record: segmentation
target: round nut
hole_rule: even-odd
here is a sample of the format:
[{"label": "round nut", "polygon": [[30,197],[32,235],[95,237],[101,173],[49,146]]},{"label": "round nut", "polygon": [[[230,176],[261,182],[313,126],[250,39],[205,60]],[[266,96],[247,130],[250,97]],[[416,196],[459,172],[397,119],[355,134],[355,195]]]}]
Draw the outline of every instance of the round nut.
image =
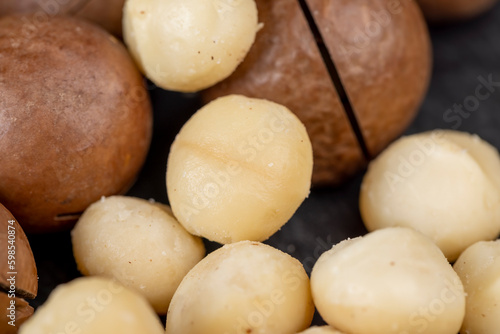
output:
[{"label": "round nut", "polygon": [[319,327],[315,326],[314,327],[310,327],[310,328],[304,331],[299,333],[300,334],[342,334],[344,333],[340,332],[329,326],[323,326]]},{"label": "round nut", "polygon": [[493,334],[497,333],[500,326],[500,240],[495,241],[479,242],[466,249],[460,256],[454,265],[454,269],[462,280],[466,294],[466,312],[464,321],[461,329],[461,333],[474,334]]},{"label": "round nut", "polygon": [[438,23],[470,19],[479,15],[494,7],[492,6],[497,3],[497,0],[477,0],[473,1],[467,0],[417,0],[425,16],[429,21]]},{"label": "round nut", "polygon": [[125,0],[108,0],[104,1],[100,0],[52,0],[47,1],[33,0],[2,0],[0,3],[0,16],[15,14],[27,14],[34,13],[38,20],[46,20],[55,15],[71,15],[89,20],[101,26],[116,36],[122,36],[122,13]]},{"label": "round nut", "polygon": [[194,92],[208,87],[224,79],[232,73],[245,56],[253,43],[258,29],[257,10],[254,0],[182,0],[127,0],[124,10],[124,38],[133,56],[147,77],[161,88],[185,92]]},{"label": "round nut", "polygon": [[314,302],[323,319],[330,325],[346,333],[369,334],[434,333],[449,334],[456,334],[462,323],[465,311],[465,295],[461,281],[439,249],[430,239],[411,229],[405,228],[387,228],[370,233],[363,237],[343,241],[321,255],[314,267],[311,276],[311,285]]},{"label": "round nut", "polygon": [[454,131],[435,131],[405,137],[394,143],[375,160],[371,163],[361,186],[360,209],[363,220],[369,231],[386,227],[397,226],[411,227],[430,237],[440,248],[450,261],[455,261],[463,250],[478,241],[495,239],[500,232],[500,157],[496,149],[476,136]]},{"label": "round nut", "polygon": [[37,21],[36,16],[8,16],[0,19],[0,67],[4,80],[0,80],[0,138],[0,155],[7,157],[0,167],[0,202],[4,203],[18,219],[26,232],[43,232],[69,228],[73,225],[81,212],[89,205],[102,197],[124,192],[131,186],[146,157],[151,137],[152,117],[151,107],[143,79],[123,45],[105,31],[85,21],[67,17],[55,17],[43,22]]},{"label": "round nut", "polygon": [[312,157],[311,144],[303,124],[286,108],[273,102],[234,95],[215,100],[196,112],[183,127],[172,145],[167,164],[167,191],[172,210],[179,221],[190,233],[221,243],[229,243],[244,240],[263,241],[280,229],[291,217],[309,193],[312,169]]},{"label": "round nut", "polygon": [[182,279],[192,267],[206,255],[202,240],[189,234],[174,218],[168,206],[136,198],[120,196],[104,198],[90,206],[80,218],[71,234],[75,259],[82,274],[104,276],[115,279],[128,288],[132,288],[146,297],[157,313],[165,314],[171,299]]},{"label": "round nut", "polygon": [[168,334],[187,334],[202,333],[209,334],[232,333],[258,333],[263,334],[294,333],[310,326],[314,311],[310,290],[309,279],[300,262],[288,255],[270,246],[256,242],[243,241],[237,243],[226,245],[210,254],[194,267],[183,280],[175,293],[168,311],[166,330]]},{"label": "round nut", "polygon": [[[268,99],[286,106],[296,114],[306,126],[312,142],[314,155],[313,185],[338,184],[362,169],[366,163],[365,159],[376,155],[402,133],[415,116],[427,89],[431,72],[431,47],[426,24],[418,7],[413,1],[361,0],[307,0],[310,10],[323,39],[319,46],[329,51],[329,59],[322,58],[315,36],[312,32],[297,1],[281,0],[257,0],[259,20],[264,25],[257,35],[256,40],[245,60],[228,79],[204,92],[204,100],[209,101],[220,96],[235,94]],[[343,106],[349,97],[362,137],[356,135]],[[330,76],[332,70],[329,65],[333,61],[347,95],[337,92]],[[364,157],[359,140],[364,142],[368,157]]]},{"label": "round nut", "polygon": [[158,317],[144,298],[140,295],[111,280],[100,277],[82,277],[57,287],[50,295],[48,299],[20,329],[19,334],[73,333],[86,334],[107,334],[111,333],[130,334],[140,334],[144,333],[155,334],[165,334],[164,329]]}]

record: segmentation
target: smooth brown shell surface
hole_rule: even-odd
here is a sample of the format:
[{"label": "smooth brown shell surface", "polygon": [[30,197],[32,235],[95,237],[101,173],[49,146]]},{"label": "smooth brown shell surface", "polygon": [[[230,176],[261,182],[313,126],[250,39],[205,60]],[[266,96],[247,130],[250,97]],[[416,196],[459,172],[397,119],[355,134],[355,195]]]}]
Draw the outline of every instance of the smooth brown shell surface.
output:
[{"label": "smooth brown shell surface", "polygon": [[[0,206],[0,246],[5,247],[2,251],[0,259],[0,288],[5,291],[9,291],[10,283],[7,279],[11,276],[8,272],[15,272],[15,278],[16,296],[33,299],[37,295],[38,289],[38,283],[37,270],[32,251],[27,238],[23,230],[14,217],[1,203]],[[8,250],[12,250],[15,263],[10,268],[8,261]],[[9,234],[15,236],[15,239],[9,238]]]},{"label": "smooth brown shell surface", "polygon": [[[426,91],[430,79],[431,59],[430,41],[424,20],[417,5],[412,2],[402,1],[397,9],[392,8],[393,0],[341,0],[337,1],[309,0],[308,4],[349,97],[370,156],[374,156],[402,133],[415,115]],[[313,185],[337,185],[366,166],[366,161],[329,74],[312,33],[297,1],[281,0],[270,1],[258,0],[259,20],[264,26],[257,36],[256,42],[245,60],[231,77],[203,93],[206,101],[228,94],[235,93],[272,100],[287,106],[304,122],[311,138],[314,154]],[[380,17],[384,12],[386,19]]]},{"label": "smooth brown shell surface", "polygon": [[70,228],[84,209],[101,197],[124,192],[130,187],[145,159],[151,138],[152,118],[150,101],[142,78],[122,44],[103,30],[82,20],[66,17],[54,17],[49,20],[39,21],[33,16],[10,16],[0,19],[0,154],[5,158],[0,168],[0,200],[17,218],[27,232],[44,232]]},{"label": "smooth brown shell surface", "polygon": [[429,21],[438,23],[443,22],[464,20],[472,18],[485,12],[493,7],[497,0],[417,0],[425,16]]},{"label": "smooth brown shell surface", "polygon": [[125,0],[48,0],[44,1],[36,0],[2,0],[0,3],[0,16],[15,14],[20,14],[37,13],[39,18],[45,18],[57,15],[73,15],[78,17],[87,19],[98,24],[116,36],[122,36],[122,13]]},{"label": "smooth brown shell surface", "polygon": [[[430,79],[431,59],[431,50],[429,36],[425,22],[417,5],[412,1],[400,1],[400,6],[391,7],[392,0],[338,0],[334,1],[316,0],[307,0],[326,44],[332,56],[351,102],[370,154],[374,156],[381,152],[389,143],[402,133],[413,119],[427,90]],[[360,30],[366,38],[362,42]]]},{"label": "smooth brown shell surface", "polygon": [[[5,334],[14,334],[18,332],[20,326],[34,313],[34,309],[23,299],[19,298],[10,298],[6,293],[0,292],[0,308],[1,310],[0,315],[2,320],[0,322],[0,333]],[[15,300],[15,326],[9,325],[8,322],[12,320],[6,316],[10,315],[10,310],[6,309],[11,306],[11,300]]]}]

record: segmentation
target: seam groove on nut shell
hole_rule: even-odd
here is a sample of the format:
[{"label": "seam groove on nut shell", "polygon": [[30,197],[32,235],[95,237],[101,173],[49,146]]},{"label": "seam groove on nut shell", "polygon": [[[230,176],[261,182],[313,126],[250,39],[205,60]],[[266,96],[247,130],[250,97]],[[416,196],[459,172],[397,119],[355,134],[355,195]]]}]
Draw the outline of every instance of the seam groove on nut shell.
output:
[{"label": "seam groove on nut shell", "polygon": [[319,51],[328,72],[330,78],[333,84],[336,89],[345,112],[360,147],[364,156],[368,161],[372,159],[371,155],[368,149],[353,107],[342,81],[334,61],[325,43],[322,35],[311,12],[306,0],[297,0],[313,35]]},{"label": "seam groove on nut shell", "polygon": [[63,221],[78,220],[83,213],[84,212],[74,212],[76,213],[72,213],[58,214],[58,215],[54,217],[54,221]]}]

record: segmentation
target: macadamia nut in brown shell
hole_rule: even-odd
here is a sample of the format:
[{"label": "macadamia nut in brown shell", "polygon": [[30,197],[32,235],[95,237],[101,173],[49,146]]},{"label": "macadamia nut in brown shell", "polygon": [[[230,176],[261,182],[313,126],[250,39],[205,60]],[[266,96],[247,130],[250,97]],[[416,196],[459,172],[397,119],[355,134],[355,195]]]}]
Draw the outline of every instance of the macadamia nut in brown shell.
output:
[{"label": "macadamia nut in brown shell", "polygon": [[70,228],[84,209],[102,196],[125,192],[132,184],[146,157],[151,138],[152,122],[151,107],[143,79],[123,45],[112,36],[100,28],[82,20],[66,17],[54,17],[49,20],[40,22],[33,16],[8,16],[0,19],[0,83],[0,155],[7,157],[0,167],[0,201],[10,209],[27,232],[51,231]]},{"label": "macadamia nut in brown shell", "polygon": [[[418,7],[413,1],[363,0],[306,0],[324,42],[319,45],[328,52],[337,70],[347,96],[337,90],[332,82],[330,65],[323,60],[316,39],[310,28],[298,1],[282,0],[258,0],[259,21],[264,24],[245,60],[229,78],[205,92],[204,97],[206,101],[229,94],[241,94],[251,97],[265,98],[284,105],[294,112],[305,125],[311,138],[314,154],[313,184],[320,185],[338,184],[361,169],[366,164],[365,155],[374,156],[402,133],[415,115],[427,89],[431,70],[431,48],[426,24]],[[356,134],[344,107],[349,97],[360,134]],[[367,152],[363,154],[361,139]]]},{"label": "macadamia nut in brown shell", "polygon": [[8,272],[15,272],[15,296],[32,299],[37,295],[38,289],[38,282],[37,269],[33,254],[27,237],[23,230],[13,215],[0,203],[0,245],[5,248],[1,254],[5,256],[0,256],[0,290],[9,291],[12,284],[8,279],[12,277]]},{"label": "macadamia nut in brown shell", "polygon": [[33,309],[24,298],[29,299],[33,299],[37,295],[38,289],[38,282],[37,269],[31,248],[26,235],[17,221],[7,209],[0,203],[0,243],[1,247],[6,247],[0,253],[0,315],[2,320],[0,320],[0,333],[5,334],[16,334],[19,328],[33,313]]},{"label": "macadamia nut in brown shell", "polygon": [[295,115],[285,107],[269,101],[232,95],[217,99],[196,112],[183,127],[172,145],[167,164],[167,192],[172,209],[179,222],[191,233],[221,243],[229,243],[244,240],[263,241],[280,229],[291,217],[309,193],[312,169],[312,157],[311,144],[304,126]]},{"label": "macadamia nut in brown shell", "polygon": [[205,249],[200,239],[189,234],[174,218],[168,206],[132,197],[113,196],[107,198],[103,198],[90,206],[84,213],[72,231],[73,252],[80,271],[85,275],[95,275],[113,278],[125,286],[133,289],[145,296],[157,313],[165,314],[171,299],[180,282],[190,269],[204,257]]},{"label": "macadamia nut in brown shell", "polygon": [[41,21],[47,20],[51,17],[57,15],[66,15],[79,17],[93,22],[101,26],[116,36],[122,36],[122,16],[125,0],[31,0],[2,0],[0,3],[0,16],[15,14],[27,14],[34,13],[37,19]]},{"label": "macadamia nut in brown shell", "polygon": [[401,138],[394,143],[375,160],[371,163],[361,186],[360,211],[364,222],[369,231],[392,226],[401,226],[413,228],[428,236],[438,245],[449,260],[454,261],[469,246],[478,241],[495,239],[500,232],[500,157],[497,150],[477,136],[455,131],[446,130],[423,133]]}]

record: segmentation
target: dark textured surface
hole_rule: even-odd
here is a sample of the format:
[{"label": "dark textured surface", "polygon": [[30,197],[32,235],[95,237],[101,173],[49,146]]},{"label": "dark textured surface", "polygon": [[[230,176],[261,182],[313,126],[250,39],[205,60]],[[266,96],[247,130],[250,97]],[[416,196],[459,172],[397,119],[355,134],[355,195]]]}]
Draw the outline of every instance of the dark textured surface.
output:
[{"label": "dark textured surface", "polygon": [[[412,133],[439,128],[452,128],[476,133],[500,149],[500,6],[496,6],[493,11],[474,20],[456,25],[430,28],[435,55],[433,76],[429,92],[418,116],[406,133]],[[303,204],[289,223],[285,226],[267,242],[292,255],[302,261],[309,272],[319,255],[336,243],[348,237],[355,237],[366,232],[360,219],[357,202],[362,175],[358,176],[340,188],[313,190],[310,196]],[[197,96],[175,94],[155,89],[151,90],[155,112],[155,121],[152,147],[146,164],[136,184],[128,194],[145,198],[152,198],[166,203],[165,177],[166,161],[170,143],[183,123],[198,106]],[[50,235],[29,235],[39,270],[40,284],[39,296],[31,304],[37,306],[44,302],[49,292],[58,284],[68,281],[78,275],[72,256],[69,232]],[[461,123],[457,120],[447,122],[444,118],[459,115],[446,113],[455,104],[463,104],[467,96],[474,96],[476,88],[480,83],[477,77],[481,76],[486,79],[491,75],[494,82],[499,82],[499,87],[494,87],[490,97],[480,103],[479,107],[466,118],[460,117]],[[213,249],[218,246],[210,244],[208,248]],[[317,317],[315,323],[322,323]]]}]

